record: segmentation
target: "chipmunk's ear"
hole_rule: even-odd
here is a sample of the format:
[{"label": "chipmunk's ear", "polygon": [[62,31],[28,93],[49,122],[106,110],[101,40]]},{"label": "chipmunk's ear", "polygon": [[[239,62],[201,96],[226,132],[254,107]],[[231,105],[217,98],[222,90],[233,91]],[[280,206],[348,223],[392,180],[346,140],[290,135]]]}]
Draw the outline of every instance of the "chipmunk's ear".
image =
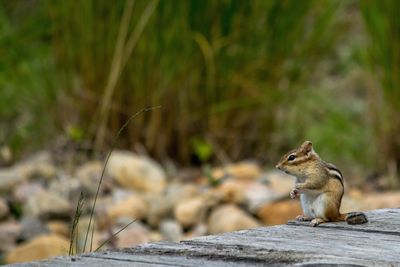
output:
[{"label": "chipmunk's ear", "polygon": [[308,141],[305,141],[301,146],[302,151],[306,153],[307,154],[311,152],[312,150],[313,152],[313,147],[312,142]]}]

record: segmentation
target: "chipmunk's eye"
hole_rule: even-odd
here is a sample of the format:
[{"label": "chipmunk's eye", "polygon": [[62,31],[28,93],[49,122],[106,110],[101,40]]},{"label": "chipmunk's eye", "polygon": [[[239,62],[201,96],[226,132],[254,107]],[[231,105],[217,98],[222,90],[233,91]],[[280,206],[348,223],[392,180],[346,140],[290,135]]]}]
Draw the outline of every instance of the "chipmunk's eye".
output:
[{"label": "chipmunk's eye", "polygon": [[288,158],[288,161],[293,161],[296,157],[296,156],[292,154],[292,156],[291,154]]}]

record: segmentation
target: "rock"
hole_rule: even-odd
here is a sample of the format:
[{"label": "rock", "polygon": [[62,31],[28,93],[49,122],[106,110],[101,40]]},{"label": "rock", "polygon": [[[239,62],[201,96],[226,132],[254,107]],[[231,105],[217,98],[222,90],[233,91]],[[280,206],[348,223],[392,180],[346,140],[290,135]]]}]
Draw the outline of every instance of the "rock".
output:
[{"label": "rock", "polygon": [[146,192],[160,193],[166,188],[166,175],[160,165],[151,159],[143,156],[139,156],[129,151],[122,151],[114,151],[111,156],[107,168],[107,173],[117,181],[123,187]]},{"label": "rock", "polygon": [[150,226],[154,227],[158,227],[159,223],[165,218],[169,216],[172,211],[172,205],[166,201],[162,195],[149,195],[145,198],[147,199],[148,207],[147,216],[146,220]]},{"label": "rock", "polygon": [[268,225],[286,224],[288,220],[294,220],[296,216],[302,214],[302,211],[300,203],[298,200],[286,200],[264,205],[259,211],[257,215],[262,221],[264,223]]},{"label": "rock", "polygon": [[17,185],[22,182],[35,177],[41,178],[48,179],[52,178],[56,176],[56,170],[55,166],[51,162],[51,156],[46,152],[41,152],[35,154],[27,160],[23,161],[12,167],[4,168],[0,168],[0,192],[10,192]]},{"label": "rock", "polygon": [[267,185],[270,189],[277,193],[280,197],[284,198],[289,196],[290,192],[294,186],[296,178],[290,175],[288,175],[280,171],[270,171],[266,173],[261,177],[261,181]]},{"label": "rock", "polygon": [[0,192],[4,192],[7,193],[11,191],[18,184],[22,182],[28,178],[25,177],[20,175],[15,169],[16,168],[3,168],[1,169],[0,170]]},{"label": "rock", "polygon": [[24,207],[24,214],[28,217],[34,217],[49,218],[53,217],[60,218],[65,218],[65,217],[69,218],[71,214],[72,208],[69,201],[65,199],[54,193],[47,191],[41,191],[29,198],[27,202]]},{"label": "rock", "polygon": [[125,217],[133,219],[142,219],[146,217],[147,213],[147,204],[144,198],[137,194],[131,194],[109,207],[106,212],[107,216],[112,220],[110,221],[115,221],[119,217]]},{"label": "rock", "polygon": [[151,242],[158,242],[164,240],[163,234],[162,236],[161,233],[160,233],[156,231],[152,231],[152,233],[151,231],[149,235],[150,241]]},{"label": "rock", "polygon": [[208,223],[209,234],[215,234],[233,231],[258,227],[260,226],[260,223],[255,219],[247,214],[242,210],[236,206],[232,204],[227,204],[220,206],[213,210],[209,218]]},{"label": "rock", "polygon": [[173,216],[173,210],[177,204],[177,203],[193,197],[198,196],[200,192],[199,188],[193,185],[187,184],[189,185],[175,184],[170,184],[162,194],[147,194],[146,198],[148,205],[147,217],[147,221],[151,227],[158,227],[159,224],[164,218]]},{"label": "rock", "polygon": [[186,238],[192,238],[206,235],[208,231],[207,225],[203,223],[201,223],[193,227],[193,229],[186,234],[185,237]]},{"label": "rock", "polygon": [[35,237],[36,236],[46,234],[49,232],[48,228],[39,220],[35,218],[23,218],[21,221],[21,232],[19,237],[19,241],[23,241],[31,239]]},{"label": "rock", "polygon": [[164,198],[165,200],[171,207],[176,205],[177,203],[186,199],[192,198],[197,196],[200,195],[200,191],[198,187],[192,184],[183,184],[185,185],[173,183],[169,185],[168,186],[164,193]]},{"label": "rock", "polygon": [[0,197],[0,220],[4,219],[5,218],[9,215],[9,208],[6,200]]},{"label": "rock", "polygon": [[46,224],[47,229],[51,232],[49,233],[55,234],[68,238],[70,237],[70,228],[69,224],[61,221],[51,221]]},{"label": "rock", "polygon": [[[135,222],[116,236],[117,240],[116,244],[118,248],[127,248],[135,246],[139,244],[147,243],[150,242],[150,233],[148,229],[141,223],[139,222]],[[121,227],[113,229],[113,233],[116,233],[120,228]]]},{"label": "rock", "polygon": [[13,221],[8,221],[0,224],[0,252],[5,252],[10,250],[14,248],[17,240],[20,235],[21,230],[21,226],[20,223]]},{"label": "rock", "polygon": [[15,200],[19,202],[24,203],[32,196],[37,194],[38,192],[45,191],[44,187],[38,182],[23,182],[23,183],[14,188],[13,195],[15,199]]},{"label": "rock", "polygon": [[38,236],[31,240],[18,246],[6,254],[5,262],[9,264],[21,262],[25,262],[44,259],[56,256],[63,255],[67,255],[69,247],[69,242],[66,238],[53,234],[49,234],[45,235]]},{"label": "rock", "polygon": [[166,220],[162,222],[161,221],[159,228],[159,229],[161,233],[165,238],[168,241],[178,242],[178,241],[182,240],[183,236],[183,230],[181,224],[180,225],[177,221],[171,220]]},{"label": "rock", "polygon": [[58,178],[51,181],[49,186],[48,187],[48,191],[52,192],[51,193],[63,198],[64,199],[70,200],[74,201],[79,199],[81,192],[84,193],[85,197],[87,197],[88,196],[86,191],[82,186],[79,180],[75,177],[67,176],[69,175],[60,174]]},{"label": "rock", "polygon": [[256,179],[260,177],[262,173],[262,170],[257,163],[251,162],[243,161],[245,162],[234,163],[236,164],[230,164],[222,168],[217,168],[213,169],[212,174],[212,176],[216,179],[232,178],[241,179]]},{"label": "rock", "polygon": [[[100,180],[103,167],[103,163],[99,161],[92,161],[88,162],[77,168],[76,172],[76,176],[80,182],[83,192],[90,196],[94,196],[97,190],[98,186]],[[100,192],[110,190],[111,186],[109,177],[105,176],[104,175],[100,189]]]},{"label": "rock", "polygon": [[249,181],[243,180],[238,180],[230,179],[221,183],[216,189],[216,190],[220,192],[222,196],[222,200],[225,202],[240,204],[244,204],[246,197],[246,188],[249,183]]},{"label": "rock", "polygon": [[25,179],[37,178],[42,179],[48,180],[56,177],[57,170],[52,161],[52,155],[47,151],[39,151],[30,156],[29,158],[19,163],[15,166],[15,170]]},{"label": "rock", "polygon": [[257,181],[258,182],[254,182],[247,184],[249,185],[245,188],[245,205],[249,211],[253,214],[257,214],[260,208],[264,205],[286,197],[286,195],[284,196],[280,193],[268,186]]},{"label": "rock", "polygon": [[182,201],[176,205],[174,209],[174,213],[175,217],[179,223],[181,223],[184,227],[188,227],[203,221],[205,219],[207,208],[208,208],[202,197],[198,197],[190,199],[189,199]]}]

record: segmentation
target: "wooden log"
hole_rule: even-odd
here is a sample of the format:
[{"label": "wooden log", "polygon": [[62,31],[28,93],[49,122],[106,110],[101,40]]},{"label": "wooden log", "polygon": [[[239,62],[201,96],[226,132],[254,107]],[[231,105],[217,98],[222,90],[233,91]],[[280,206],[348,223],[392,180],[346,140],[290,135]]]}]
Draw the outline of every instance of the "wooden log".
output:
[{"label": "wooden log", "polygon": [[364,225],[348,225],[344,223],[337,223],[323,224],[317,227],[308,227],[308,224],[294,222],[284,225],[246,230],[212,236],[205,236],[176,243],[168,242],[151,243],[131,248],[94,253],[89,253],[74,257],[61,257],[51,260],[21,264],[19,266],[143,266],[268,266],[385,266],[400,266],[400,209],[386,209],[366,213],[371,222]]}]

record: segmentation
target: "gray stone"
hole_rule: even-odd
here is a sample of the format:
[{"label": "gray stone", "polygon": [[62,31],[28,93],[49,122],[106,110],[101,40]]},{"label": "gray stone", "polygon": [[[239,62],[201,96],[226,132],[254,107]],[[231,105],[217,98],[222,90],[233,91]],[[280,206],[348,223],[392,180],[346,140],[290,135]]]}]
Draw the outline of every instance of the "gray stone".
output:
[{"label": "gray stone", "polygon": [[24,206],[24,213],[27,217],[56,218],[69,218],[72,212],[72,208],[71,204],[68,200],[64,198],[59,195],[49,191],[41,191],[29,198],[27,202]]},{"label": "gray stone", "polygon": [[49,229],[39,220],[35,218],[25,218],[21,220],[21,232],[18,238],[21,241],[23,241],[31,239],[36,236],[49,233]]},{"label": "gray stone", "polygon": [[165,220],[160,223],[159,229],[161,233],[165,238],[166,240],[176,242],[182,240],[183,236],[183,229],[181,225],[177,221],[173,220]]}]

